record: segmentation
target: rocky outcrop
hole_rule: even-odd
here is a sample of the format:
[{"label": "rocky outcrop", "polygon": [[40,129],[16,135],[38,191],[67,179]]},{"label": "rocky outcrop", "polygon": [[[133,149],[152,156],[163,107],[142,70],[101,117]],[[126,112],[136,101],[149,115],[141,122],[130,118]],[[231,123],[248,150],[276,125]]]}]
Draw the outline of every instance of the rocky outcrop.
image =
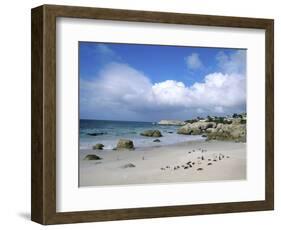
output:
[{"label": "rocky outcrop", "polygon": [[83,159],[86,160],[101,160],[102,158],[94,154],[90,154],[88,155]]},{"label": "rocky outcrop", "polygon": [[231,141],[242,142],[246,142],[246,124],[241,124],[241,119],[233,119],[232,123],[230,124],[223,124],[221,123],[217,124],[214,122],[200,121],[192,123],[189,123],[185,125],[178,129],[177,133],[179,134],[190,135],[201,135],[208,138],[206,139],[209,140],[222,140]]},{"label": "rocky outcrop", "polygon": [[158,125],[168,125],[181,126],[186,124],[185,122],[177,120],[160,120],[162,121],[158,122]]},{"label": "rocky outcrop", "polygon": [[216,124],[215,122],[211,122],[200,121],[192,123],[187,123],[187,124],[178,129],[177,133],[179,134],[192,135],[199,135],[206,132],[207,129],[212,128],[216,128]]},{"label": "rocky outcrop", "polygon": [[241,120],[243,119],[239,118],[235,118],[232,120],[232,124],[235,125],[241,124]]},{"label": "rocky outcrop", "polygon": [[211,133],[216,132],[216,128],[208,128],[204,131],[206,131],[206,133]]},{"label": "rocky outcrop", "polygon": [[162,137],[162,135],[160,131],[158,130],[147,130],[143,132],[139,135],[150,137]]},{"label": "rocky outcrop", "polygon": [[104,146],[104,145],[100,143],[96,143],[98,144],[94,145],[92,149],[95,150],[102,150]]},{"label": "rocky outcrop", "polygon": [[128,149],[133,150],[134,148],[134,146],[133,141],[132,141],[128,139],[120,139],[117,144],[117,145],[116,149]]},{"label": "rocky outcrop", "polygon": [[246,125],[244,124],[239,124],[236,123],[232,124],[224,124],[221,126],[215,129],[215,131],[208,133],[207,134],[207,140],[223,140],[241,142],[246,142]]}]

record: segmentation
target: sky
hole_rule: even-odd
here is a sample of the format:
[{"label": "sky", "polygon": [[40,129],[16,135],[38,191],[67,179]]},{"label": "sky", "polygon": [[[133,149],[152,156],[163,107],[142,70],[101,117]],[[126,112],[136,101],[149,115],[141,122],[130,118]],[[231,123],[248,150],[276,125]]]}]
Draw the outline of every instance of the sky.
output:
[{"label": "sky", "polygon": [[140,121],[158,121],[164,119],[186,120],[197,117],[216,116],[222,116],[245,112],[246,108],[246,49],[234,49],[199,47],[129,44],[79,42],[80,119]]}]

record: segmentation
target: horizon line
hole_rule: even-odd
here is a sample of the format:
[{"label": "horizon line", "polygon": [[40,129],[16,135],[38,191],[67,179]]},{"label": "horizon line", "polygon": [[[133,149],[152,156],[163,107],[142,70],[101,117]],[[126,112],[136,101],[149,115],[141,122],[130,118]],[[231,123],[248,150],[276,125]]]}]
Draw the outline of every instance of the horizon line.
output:
[{"label": "horizon line", "polygon": [[158,121],[142,121],[128,120],[116,120],[104,119],[100,119],[86,118],[79,118],[79,120],[89,120],[104,121],[113,121],[128,122],[141,122],[154,123]]},{"label": "horizon line", "polygon": [[79,118],[79,120],[88,120],[105,121],[111,121],[128,122],[140,122],[153,123],[157,123],[162,120],[175,120],[184,122],[185,121],[194,119],[198,119],[198,117],[205,119],[209,116],[212,117],[225,117],[232,116],[234,114],[238,114],[238,115],[243,113],[247,113],[245,112],[242,112],[238,113],[233,113],[232,115],[216,116],[212,115],[208,115],[204,117],[201,117],[199,116],[187,119],[181,120],[183,119],[161,119],[157,121],[144,121],[128,120],[119,120],[103,119],[86,118]]}]

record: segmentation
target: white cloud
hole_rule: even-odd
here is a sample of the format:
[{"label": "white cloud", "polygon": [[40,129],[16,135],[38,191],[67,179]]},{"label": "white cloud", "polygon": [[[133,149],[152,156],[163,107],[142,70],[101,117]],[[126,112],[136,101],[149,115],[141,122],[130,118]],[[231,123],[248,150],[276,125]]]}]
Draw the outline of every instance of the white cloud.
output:
[{"label": "white cloud", "polygon": [[155,103],[159,105],[172,106],[182,106],[183,104],[183,100],[186,96],[186,88],[184,84],[185,83],[175,81],[173,80],[168,80],[158,83],[156,83],[151,87],[152,93],[154,100]]},{"label": "white cloud", "polygon": [[115,56],[115,55],[114,51],[110,49],[107,45],[103,44],[97,44],[96,47],[96,52],[98,52],[100,56],[101,54],[104,55],[111,56]]},{"label": "white cloud", "polygon": [[246,98],[245,83],[245,76],[238,74],[231,74],[214,73],[207,75],[202,83],[196,83],[190,87],[190,93],[194,101],[194,105],[201,105],[206,107],[210,106],[233,107],[245,103]]},{"label": "white cloud", "polygon": [[186,57],[185,60],[187,65],[189,69],[193,70],[198,69],[202,67],[203,67],[203,65],[199,57],[199,54],[197,53],[192,53],[192,54]]},{"label": "white cloud", "polygon": [[153,114],[159,119],[162,115],[162,119],[167,114],[175,112],[180,113],[186,117],[192,112],[196,113],[200,112],[213,113],[223,113],[245,105],[246,101],[245,78],[243,74],[214,73],[207,75],[201,83],[197,82],[189,87],[182,82],[178,82],[173,80],[169,80],[153,84],[146,75],[127,65],[118,63],[111,63],[100,73],[99,77],[92,81],[81,81],[80,87],[81,97],[81,108],[87,108],[91,111],[97,112],[102,109],[103,113],[109,113],[110,116],[121,116],[125,114],[137,114],[140,116],[145,116],[148,114]]},{"label": "white cloud", "polygon": [[234,73],[238,73],[245,74],[246,70],[246,50],[239,50],[229,55],[227,55],[222,51],[217,54],[216,59],[218,61],[218,65],[223,73],[227,73],[229,74]]},{"label": "white cloud", "polygon": [[[94,49],[92,53],[95,57],[96,56],[95,60],[97,61],[97,60],[99,61],[99,65],[104,65],[109,63],[113,61],[116,61],[121,62],[122,60],[122,59],[114,50],[110,48],[111,47],[105,44],[99,43],[94,46]],[[97,64],[96,61],[95,64]]]}]

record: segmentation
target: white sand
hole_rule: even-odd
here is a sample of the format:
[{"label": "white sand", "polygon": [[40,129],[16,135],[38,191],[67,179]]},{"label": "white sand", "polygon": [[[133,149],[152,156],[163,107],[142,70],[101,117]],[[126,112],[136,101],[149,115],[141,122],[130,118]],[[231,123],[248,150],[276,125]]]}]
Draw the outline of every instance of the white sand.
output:
[{"label": "white sand", "polygon": [[[241,143],[214,141],[209,142],[203,141],[195,141],[166,146],[137,149],[132,151],[124,150],[112,151],[114,150],[83,150],[80,154],[80,186],[93,186],[116,185],[158,183],[208,181],[231,180],[242,180],[246,179],[246,143]],[[103,160],[84,160],[84,157],[89,154],[95,154],[101,157]],[[183,169],[189,161],[195,162],[195,164],[187,169]],[[132,163],[135,167],[124,168],[125,165]],[[180,169],[173,169],[179,165]],[[203,156],[204,160],[198,158]],[[207,151],[202,152],[202,149]],[[204,170],[197,170],[201,168]]]}]

